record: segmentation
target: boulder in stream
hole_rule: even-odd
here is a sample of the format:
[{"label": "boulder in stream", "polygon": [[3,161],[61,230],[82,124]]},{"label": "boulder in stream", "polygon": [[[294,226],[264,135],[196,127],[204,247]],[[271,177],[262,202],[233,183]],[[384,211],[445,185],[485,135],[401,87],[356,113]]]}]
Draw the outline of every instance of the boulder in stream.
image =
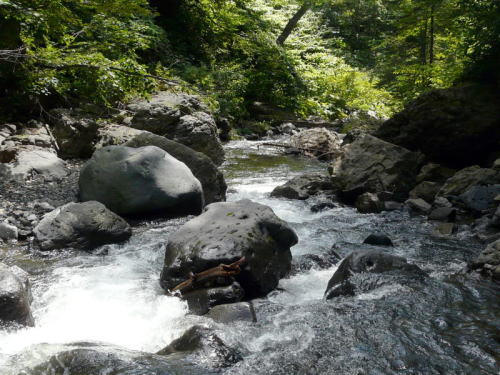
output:
[{"label": "boulder in stream", "polygon": [[330,280],[325,293],[325,298],[330,299],[338,296],[347,295],[354,295],[357,293],[369,291],[381,286],[395,283],[402,278],[412,278],[425,275],[419,267],[408,263],[406,259],[380,251],[371,250],[369,251],[354,251],[345,258],[342,261]]},{"label": "boulder in stream", "polygon": [[91,158],[81,169],[79,180],[79,193],[81,201],[95,200],[104,204],[115,213],[123,215],[161,214],[166,215],[195,214],[200,213],[204,205],[203,190],[199,181],[187,166],[163,150],[155,146],[149,146],[137,148],[122,146],[108,146],[96,151]]},{"label": "boulder in stream", "polygon": [[305,200],[311,196],[325,191],[331,194],[333,187],[329,177],[317,173],[315,174],[308,174],[297,176],[288,181],[284,184],[276,187],[271,193],[271,197],[281,197],[289,199]]},{"label": "boulder in stream", "polygon": [[369,235],[363,242],[363,243],[377,246],[393,246],[393,242],[392,241],[387,234],[380,232],[374,232]]},{"label": "boulder in stream", "polygon": [[303,130],[293,136],[291,141],[292,145],[300,150],[309,156],[317,157],[321,160],[330,160],[334,158],[339,151],[342,141],[338,134],[325,128],[313,128],[309,129]]},{"label": "boulder in stream", "polygon": [[496,281],[500,281],[500,240],[497,240],[486,247],[476,259],[469,264],[469,270],[473,270],[478,272],[486,277],[489,277]]},{"label": "boulder in stream", "polygon": [[32,327],[34,323],[30,308],[31,298],[30,284],[27,274],[22,270],[17,267],[10,267],[0,262],[0,321],[3,323],[15,323]]},{"label": "boulder in stream", "polygon": [[109,210],[101,203],[94,201],[90,201],[82,203],[70,203],[60,207],[45,215],[38,225],[35,227],[34,232],[42,250],[51,250],[71,247],[78,249],[90,250],[102,245],[123,242],[130,238],[131,234],[131,229],[128,223],[123,219]]},{"label": "boulder in stream", "polygon": [[186,164],[192,172],[195,177],[199,180],[203,188],[205,203],[207,204],[220,201],[225,201],[227,186],[223,174],[212,161],[209,157],[202,153],[194,150],[182,144],[148,132],[143,132],[127,142],[125,146],[136,148],[147,146],[155,146],[160,148],[178,160]]},{"label": "boulder in stream", "polygon": [[214,368],[222,368],[229,367],[242,360],[241,354],[236,350],[226,345],[223,341],[212,329],[198,325],[192,327],[188,330],[179,338],[175,340],[166,347],[158,352],[158,355],[167,356],[168,359],[178,359],[205,367]]},{"label": "boulder in stream", "polygon": [[370,135],[366,135],[343,148],[343,154],[332,165],[330,169],[334,186],[339,190],[339,197],[347,203],[353,203],[359,195],[366,192],[377,193],[385,191],[393,191],[395,200],[403,200],[408,196],[408,192],[415,186],[415,180],[423,160],[423,155],[392,144],[379,139]]},{"label": "boulder in stream", "polygon": [[[278,286],[279,280],[291,270],[291,256],[290,247],[296,244],[298,240],[297,236],[287,223],[276,216],[270,207],[247,200],[234,202],[209,204],[201,215],[189,221],[169,238],[165,254],[165,261],[160,281],[163,288],[169,290],[185,280],[190,272],[198,273],[223,264],[231,264],[245,257],[245,262],[241,267],[241,272],[234,277],[244,290],[247,298],[263,296]],[[223,280],[222,286],[231,284],[233,280]],[[216,282],[212,287],[221,285]]]}]

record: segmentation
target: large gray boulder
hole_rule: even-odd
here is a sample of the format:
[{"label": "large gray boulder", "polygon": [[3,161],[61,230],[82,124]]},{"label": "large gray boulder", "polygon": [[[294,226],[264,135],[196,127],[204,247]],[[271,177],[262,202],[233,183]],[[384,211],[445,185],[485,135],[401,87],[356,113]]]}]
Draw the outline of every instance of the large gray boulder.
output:
[{"label": "large gray boulder", "polygon": [[482,168],[476,165],[465,168],[459,171],[447,180],[438,193],[439,196],[450,196],[448,195],[458,196],[464,193],[475,185],[483,185],[500,184],[500,171],[487,168]]},{"label": "large gray boulder", "polygon": [[0,151],[0,159],[3,163],[0,163],[0,177],[4,179],[9,179],[13,178],[20,179],[25,179],[36,175],[40,175],[48,179],[60,179],[67,175],[68,171],[65,162],[58,157],[57,154],[49,149],[42,148],[35,146],[20,146],[13,149],[7,149]]},{"label": "large gray boulder", "polygon": [[325,294],[325,299],[330,299],[338,296],[347,295],[354,295],[360,292],[366,292],[377,287],[397,282],[406,279],[416,279],[425,275],[423,271],[417,266],[408,263],[406,259],[401,257],[374,250],[368,251],[355,251],[344,258],[329,281]]},{"label": "large gray boulder", "polygon": [[338,134],[325,128],[314,128],[303,130],[293,136],[291,140],[292,145],[307,155],[319,158],[322,160],[331,160],[336,156],[340,149],[342,142]]},{"label": "large gray boulder", "polygon": [[131,229],[128,223],[120,217],[106,208],[103,204],[95,201],[89,201],[82,203],[70,203],[60,207],[45,215],[38,225],[35,227],[34,232],[42,250],[48,250],[66,248],[74,248],[88,250],[95,248],[102,245],[121,242],[127,240],[131,235]]},{"label": "large gray boulder", "polygon": [[96,142],[94,146],[94,150],[100,149],[100,148],[113,145],[122,145],[138,136],[142,134],[151,134],[151,133],[126,126],[114,124],[108,124],[105,126],[103,126],[98,129],[97,138]]},{"label": "large gray boulder", "polygon": [[160,148],[168,153],[175,158],[187,165],[194,175],[200,182],[203,188],[205,203],[207,204],[219,201],[225,201],[227,186],[223,174],[211,160],[211,159],[204,154],[196,151],[182,144],[148,132],[143,132],[124,144],[126,146],[136,148],[146,146],[155,146]]},{"label": "large gray boulder", "polygon": [[0,262],[0,321],[4,323],[9,323],[14,322],[22,325],[33,326],[34,323],[30,308],[31,296],[29,280],[26,273],[22,270],[16,267],[10,267]]},{"label": "large gray boulder", "polygon": [[137,215],[155,213],[168,215],[191,214],[197,214],[201,212],[204,204],[202,186],[187,166],[160,148],[153,146],[134,148],[123,146],[108,146],[96,151],[91,158],[82,168],[79,179],[79,193],[81,201],[95,200],[105,204],[108,208],[116,213],[126,215]]},{"label": "large gray boulder", "polygon": [[132,115],[128,122],[131,127],[151,132],[172,139],[206,155],[212,159],[216,165],[220,165],[224,159],[224,152],[218,136],[218,130],[214,119],[205,105],[195,96],[180,93],[166,92],[159,92],[148,100],[138,100],[129,104],[127,108]]},{"label": "large gray boulder", "polygon": [[490,277],[496,281],[500,281],[500,240],[497,240],[486,247],[476,259],[469,264],[469,269],[478,271],[478,272],[487,277]]},{"label": "large gray boulder", "polygon": [[434,90],[421,95],[407,104],[403,110],[384,123],[379,129],[375,135],[383,139],[415,151],[421,151],[430,159],[454,167],[463,167],[474,164],[487,165],[500,148],[500,118],[498,114],[499,93],[495,85],[473,84],[468,83],[445,89]]},{"label": "large gray boulder", "polygon": [[340,197],[349,203],[353,203],[360,194],[367,192],[376,193],[386,191],[392,191],[396,200],[403,200],[407,197],[408,193],[415,185],[416,176],[423,161],[423,155],[392,144],[379,139],[370,135],[367,135],[344,147],[342,156],[337,159],[331,166],[332,181],[339,191]]},{"label": "large gray boulder", "polygon": [[480,212],[488,210],[494,209],[498,203],[495,199],[500,193],[500,183],[495,185],[481,186],[474,186],[470,188],[465,192],[460,195],[459,198],[466,208],[474,212]]},{"label": "large gray boulder", "polygon": [[[237,202],[225,203],[214,203],[206,207],[205,212],[201,215],[189,221],[170,237],[166,249],[164,266],[161,276],[161,284],[164,289],[170,289],[186,279],[189,272],[197,273],[222,264],[230,264],[245,256],[246,261],[242,267],[242,271],[235,278],[245,291],[245,296],[250,298],[265,295],[276,287],[280,279],[286,275],[291,269],[291,256],[290,247],[296,244],[298,240],[297,236],[287,223],[277,217],[270,207],[247,200],[242,200]],[[226,286],[233,281],[223,281]]]}]

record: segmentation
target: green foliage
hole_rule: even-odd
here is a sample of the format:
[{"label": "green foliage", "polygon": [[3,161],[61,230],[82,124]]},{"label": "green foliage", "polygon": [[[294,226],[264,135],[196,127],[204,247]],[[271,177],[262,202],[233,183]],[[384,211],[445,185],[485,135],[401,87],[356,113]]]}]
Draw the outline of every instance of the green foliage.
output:
[{"label": "green foliage", "polygon": [[26,55],[22,61],[23,75],[19,95],[29,96],[39,100],[43,97],[55,95],[66,100],[83,100],[110,105],[135,95],[145,94],[153,88],[156,82],[139,74],[153,73],[156,65],[147,62],[141,55],[147,51],[159,50],[163,48],[164,32],[153,23],[154,13],[149,9],[147,0],[14,0],[1,3],[1,16],[6,20],[16,20],[21,26],[19,32],[20,45]]}]

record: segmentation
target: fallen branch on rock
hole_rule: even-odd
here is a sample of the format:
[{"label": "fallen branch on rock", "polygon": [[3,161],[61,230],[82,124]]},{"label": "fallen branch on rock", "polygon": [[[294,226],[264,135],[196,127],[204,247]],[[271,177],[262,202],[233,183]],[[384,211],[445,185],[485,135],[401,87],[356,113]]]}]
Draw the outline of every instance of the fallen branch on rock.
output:
[{"label": "fallen branch on rock", "polygon": [[240,266],[247,260],[243,257],[235,262],[229,265],[221,264],[217,266],[201,272],[196,274],[190,272],[189,279],[179,284],[170,290],[170,294],[178,294],[176,293],[184,294],[203,286],[205,282],[218,277],[226,277],[238,275],[241,271]]}]

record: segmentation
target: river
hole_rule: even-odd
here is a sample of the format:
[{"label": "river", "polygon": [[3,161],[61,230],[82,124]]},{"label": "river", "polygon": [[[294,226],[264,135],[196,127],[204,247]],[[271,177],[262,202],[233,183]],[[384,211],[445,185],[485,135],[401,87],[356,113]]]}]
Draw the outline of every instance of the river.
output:
[{"label": "river", "polygon": [[[291,249],[295,260],[306,254],[323,254],[334,245],[342,256],[356,249],[372,248],[362,244],[364,238],[373,231],[387,232],[396,246],[385,251],[404,257],[430,274],[426,280],[383,284],[357,296],[324,301],[323,294],[335,267],[304,271],[282,280],[278,289],[255,303],[258,323],[239,322],[227,325],[217,324],[207,318],[188,315],[185,303],[163,293],[158,283],[168,236],[187,220],[153,221],[134,228],[134,235],[126,244],[106,246],[93,254],[69,251],[49,255],[31,254],[13,248],[4,261],[26,268],[32,276],[33,310],[36,327],[17,329],[5,327],[0,331],[0,373],[8,375],[31,374],[29,369],[73,343],[89,343],[104,348],[108,345],[134,351],[155,353],[196,323],[213,327],[224,341],[241,352],[245,359],[223,372],[232,374],[499,374],[500,346],[500,304],[498,285],[469,277],[461,272],[466,262],[477,254],[481,246],[461,233],[449,238],[434,235],[432,225],[405,212],[387,212],[380,214],[359,214],[354,209],[341,206],[318,213],[309,211],[315,200],[298,201],[268,197],[273,188],[296,175],[308,172],[325,171],[326,165],[307,158],[281,155],[257,141],[234,141],[226,145],[227,160],[223,167],[229,187],[228,201],[247,198],[270,206],[279,217],[289,222],[299,236],[299,243]],[[155,365],[155,370],[139,370],[125,374],[166,374]]]}]

